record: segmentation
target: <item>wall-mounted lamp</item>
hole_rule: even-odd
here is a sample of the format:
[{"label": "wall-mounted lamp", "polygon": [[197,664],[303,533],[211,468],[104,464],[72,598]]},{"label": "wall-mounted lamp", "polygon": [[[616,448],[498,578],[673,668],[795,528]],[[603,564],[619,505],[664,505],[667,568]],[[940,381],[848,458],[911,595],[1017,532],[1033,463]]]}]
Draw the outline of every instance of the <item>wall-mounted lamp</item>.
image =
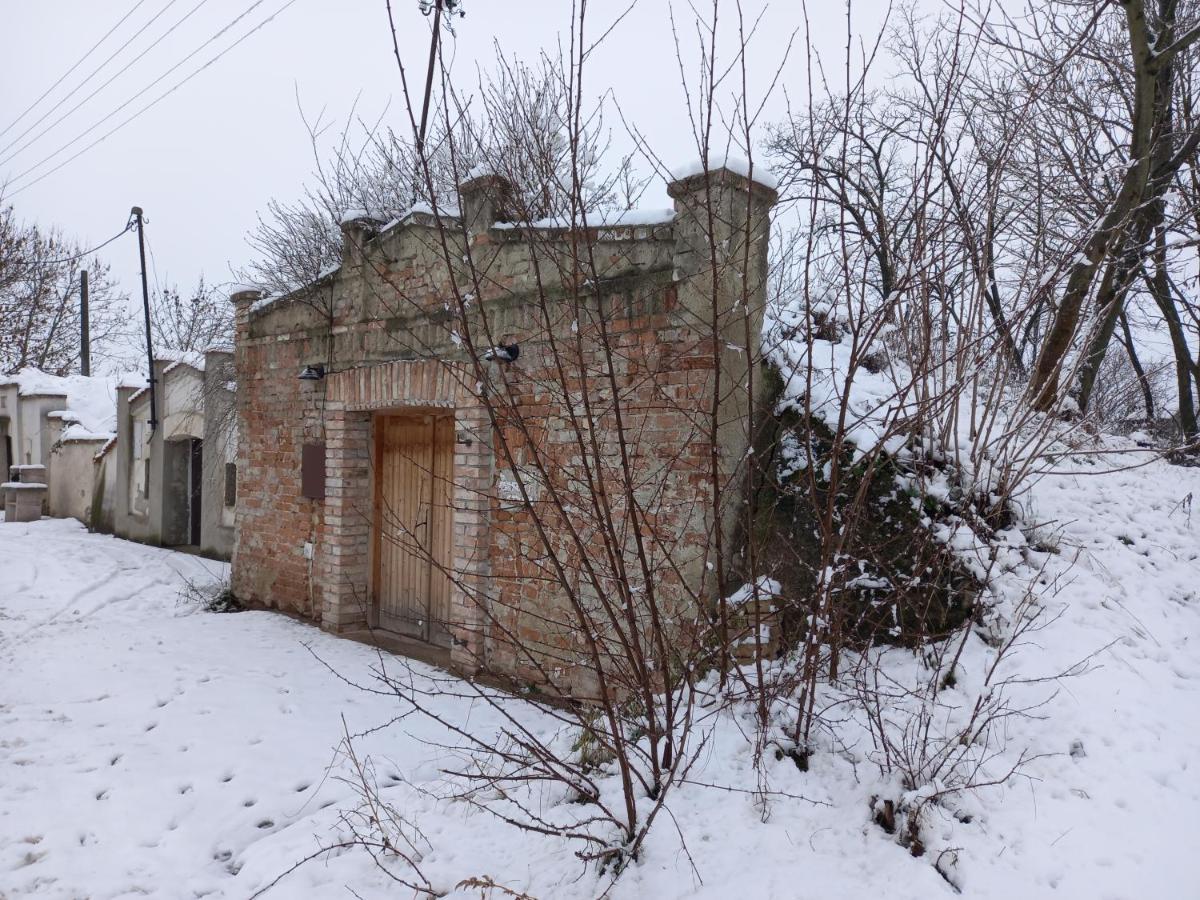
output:
[{"label": "wall-mounted lamp", "polygon": [[299,380],[310,381],[318,381],[324,379],[326,374],[325,368],[323,364],[306,366],[299,376]]},{"label": "wall-mounted lamp", "polygon": [[489,361],[497,361],[505,363],[510,363],[514,361],[519,357],[520,351],[519,345],[515,342],[511,344],[501,344],[490,349],[484,353],[484,358]]}]

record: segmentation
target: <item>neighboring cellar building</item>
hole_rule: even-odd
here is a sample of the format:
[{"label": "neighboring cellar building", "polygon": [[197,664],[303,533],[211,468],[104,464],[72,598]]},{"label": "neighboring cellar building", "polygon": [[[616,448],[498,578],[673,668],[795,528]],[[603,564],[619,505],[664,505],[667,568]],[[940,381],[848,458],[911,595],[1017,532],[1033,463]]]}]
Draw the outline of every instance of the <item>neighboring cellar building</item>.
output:
[{"label": "neighboring cellar building", "polygon": [[151,429],[151,389],[122,387],[118,391],[117,439],[104,455],[115,454],[115,465],[105,467],[106,477],[111,477],[111,528],[118,536],[157,545],[188,548],[208,556],[228,559],[232,552],[236,479],[236,424],[233,406],[232,354],[227,350],[211,350],[206,353],[159,359],[155,362],[158,426]]}]

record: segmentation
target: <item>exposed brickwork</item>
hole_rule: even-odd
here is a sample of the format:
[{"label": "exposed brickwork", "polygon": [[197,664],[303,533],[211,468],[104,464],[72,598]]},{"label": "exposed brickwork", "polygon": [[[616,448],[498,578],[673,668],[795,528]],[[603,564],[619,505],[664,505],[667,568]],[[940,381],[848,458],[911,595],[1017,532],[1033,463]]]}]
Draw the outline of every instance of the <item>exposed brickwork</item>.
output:
[{"label": "exposed brickwork", "polygon": [[[580,236],[590,241],[588,288],[568,256],[573,237],[565,232],[446,228],[419,214],[376,236],[365,223],[348,223],[342,268],[303,293],[252,310],[255,294],[236,294],[240,440],[234,589],[243,599],[300,612],[336,632],[375,623],[372,589],[375,416],[408,410],[452,411],[455,431],[451,616],[452,658],[463,670],[484,669],[538,682],[559,677],[584,648],[570,604],[602,604],[610,599],[578,575],[584,565],[649,557],[651,588],[679,603],[707,594],[714,531],[729,524],[712,521],[712,464],[734,496],[747,438],[735,387],[746,393],[747,353],[735,347],[760,324],[770,192],[724,171],[672,186],[679,217],[662,225],[607,229]],[[724,221],[753,212],[751,271],[713,287],[698,259],[707,253],[694,199],[701,190],[713,198]],[[305,443],[323,443],[327,452],[324,501],[301,497],[300,456]],[[472,363],[463,344],[520,343],[518,361]],[[595,527],[598,501],[620,522],[630,522],[630,503],[638,506],[640,549],[629,526],[607,536]],[[723,379],[717,447],[707,439],[718,376]],[[319,363],[330,373],[322,382],[299,381],[300,370]],[[722,348],[714,355],[711,337],[715,302]],[[469,326],[463,335],[454,309],[467,305]],[[473,266],[456,266],[469,253]]]}]

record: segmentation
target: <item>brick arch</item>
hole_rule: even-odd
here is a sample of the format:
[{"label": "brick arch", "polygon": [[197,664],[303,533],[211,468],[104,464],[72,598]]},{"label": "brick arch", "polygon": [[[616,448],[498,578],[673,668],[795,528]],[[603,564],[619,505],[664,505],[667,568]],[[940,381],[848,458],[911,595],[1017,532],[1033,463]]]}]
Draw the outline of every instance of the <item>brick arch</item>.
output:
[{"label": "brick arch", "polygon": [[473,382],[464,366],[436,360],[405,360],[355,368],[329,375],[326,398],[326,495],[319,558],[314,561],[321,592],[322,626],[332,631],[347,631],[373,624],[370,620],[371,524],[374,499],[373,449],[374,413],[432,408],[453,410],[456,435],[453,488],[454,526],[453,567],[458,576],[451,592],[452,663],[463,669],[475,670],[483,664],[485,618],[478,605],[487,592],[489,572],[488,514],[494,469],[489,422],[485,409],[467,386]]}]

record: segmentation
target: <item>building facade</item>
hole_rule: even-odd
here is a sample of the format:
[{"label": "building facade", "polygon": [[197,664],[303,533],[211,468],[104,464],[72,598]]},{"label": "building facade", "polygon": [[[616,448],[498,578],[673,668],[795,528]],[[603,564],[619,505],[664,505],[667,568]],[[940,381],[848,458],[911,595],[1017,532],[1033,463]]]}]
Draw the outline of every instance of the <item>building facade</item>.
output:
[{"label": "building facade", "polygon": [[[207,353],[155,360],[156,396],[146,387],[136,389],[124,386],[118,390],[116,440],[99,458],[104,474],[104,494],[111,498],[111,511],[103,518],[111,520],[112,531],[120,537],[167,547],[185,547],[209,556],[228,560],[232,552],[235,487],[236,432],[233,408],[232,353],[212,349]],[[152,428],[151,400],[157,402],[157,426]]]},{"label": "building facade", "polygon": [[771,188],[728,168],[694,172],[669,184],[674,209],[610,217],[586,228],[552,221],[515,225],[504,221],[507,185],[494,175],[477,177],[459,187],[460,210],[435,215],[425,207],[387,224],[361,214],[344,220],[342,266],[292,295],[266,301],[251,289],[235,290],[239,446],[233,590],[245,602],[294,611],[337,633],[372,628],[442,648],[458,670],[544,681],[547,668],[568,668],[581,639],[555,611],[570,601],[561,560],[555,547],[563,534],[573,535],[576,570],[602,555],[601,538],[579,537],[590,492],[579,485],[584,476],[627,488],[605,501],[604,517],[622,537],[615,556],[652,555],[654,578],[690,599],[707,593],[717,531],[731,554],[732,516],[736,500],[714,508],[702,494],[714,475],[734,486],[751,440],[746,426],[765,291]]}]

